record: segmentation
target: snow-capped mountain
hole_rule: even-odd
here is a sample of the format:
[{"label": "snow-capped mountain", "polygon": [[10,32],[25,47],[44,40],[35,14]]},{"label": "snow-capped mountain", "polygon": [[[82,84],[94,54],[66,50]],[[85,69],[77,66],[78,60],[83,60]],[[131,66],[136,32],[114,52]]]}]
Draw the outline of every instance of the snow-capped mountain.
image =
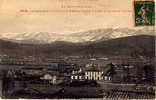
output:
[{"label": "snow-capped mountain", "polygon": [[120,28],[115,29],[109,28],[105,29],[101,29],[91,30],[84,32],[73,33],[67,34],[61,34],[53,33],[43,32],[25,33],[1,33],[0,35],[0,39],[2,39],[9,40],[14,42],[29,43],[51,43],[57,41],[63,41],[77,43],[84,42],[97,41],[113,39],[123,37],[138,35],[154,35],[154,28],[142,29],[138,29]]}]

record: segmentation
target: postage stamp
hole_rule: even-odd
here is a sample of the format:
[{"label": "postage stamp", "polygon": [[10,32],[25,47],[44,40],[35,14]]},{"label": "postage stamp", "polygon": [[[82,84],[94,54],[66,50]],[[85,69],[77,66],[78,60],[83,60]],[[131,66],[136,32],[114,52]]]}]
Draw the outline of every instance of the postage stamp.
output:
[{"label": "postage stamp", "polygon": [[134,1],[134,6],[135,20],[135,26],[154,26],[155,24],[155,8],[154,1]]}]

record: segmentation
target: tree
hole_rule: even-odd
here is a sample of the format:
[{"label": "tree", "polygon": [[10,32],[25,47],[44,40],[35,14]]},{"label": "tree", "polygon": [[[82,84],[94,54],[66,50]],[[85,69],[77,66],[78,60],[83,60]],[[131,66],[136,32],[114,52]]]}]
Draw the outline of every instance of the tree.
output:
[{"label": "tree", "polygon": [[145,77],[145,81],[150,84],[154,84],[155,82],[154,75],[155,77],[155,70],[153,66],[151,65],[145,65],[144,67]]}]

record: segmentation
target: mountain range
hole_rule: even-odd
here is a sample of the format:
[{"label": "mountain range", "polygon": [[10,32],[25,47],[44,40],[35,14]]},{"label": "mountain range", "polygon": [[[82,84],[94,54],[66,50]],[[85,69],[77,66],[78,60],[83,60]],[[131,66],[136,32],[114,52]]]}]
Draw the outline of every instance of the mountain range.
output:
[{"label": "mountain range", "polygon": [[1,33],[0,35],[0,39],[1,39],[5,40],[19,43],[34,44],[45,44],[50,43],[48,44],[58,41],[62,41],[66,42],[79,43],[89,42],[102,41],[113,39],[125,37],[131,36],[144,35],[154,35],[154,29],[149,28],[139,29],[121,28],[112,29],[114,28],[108,28],[106,29],[99,29],[91,30],[83,32],[71,33],[64,34],[60,33],[56,33],[42,32],[35,32],[31,33],[27,32],[23,33]]},{"label": "mountain range", "polygon": [[133,36],[121,37],[119,38],[111,39],[96,41],[81,43],[77,43],[61,41],[56,41],[52,43],[42,44],[19,43],[10,41],[11,40],[0,40],[0,55],[4,55],[17,56],[21,57],[22,56],[28,56],[47,57],[53,58],[57,57],[76,56],[86,56],[90,55],[101,56],[133,56],[138,55],[150,57],[154,57],[155,55],[155,36],[151,35],[135,35]]}]

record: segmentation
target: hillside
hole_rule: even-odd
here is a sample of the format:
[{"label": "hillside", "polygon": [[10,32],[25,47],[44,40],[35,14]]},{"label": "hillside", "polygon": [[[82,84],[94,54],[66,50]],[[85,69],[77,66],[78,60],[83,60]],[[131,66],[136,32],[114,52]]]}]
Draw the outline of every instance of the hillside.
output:
[{"label": "hillside", "polygon": [[111,56],[118,55],[128,55],[128,56],[137,54],[145,56],[154,56],[155,46],[155,36],[141,35],[137,35],[139,36],[133,36],[125,37],[102,41],[89,42],[81,43],[76,43],[64,42],[58,41],[53,43],[47,44],[30,44],[18,43],[4,40],[0,40],[0,54],[6,54],[12,56],[40,56],[49,57],[53,58],[63,56],[86,56],[90,55],[101,56],[107,55]]}]

